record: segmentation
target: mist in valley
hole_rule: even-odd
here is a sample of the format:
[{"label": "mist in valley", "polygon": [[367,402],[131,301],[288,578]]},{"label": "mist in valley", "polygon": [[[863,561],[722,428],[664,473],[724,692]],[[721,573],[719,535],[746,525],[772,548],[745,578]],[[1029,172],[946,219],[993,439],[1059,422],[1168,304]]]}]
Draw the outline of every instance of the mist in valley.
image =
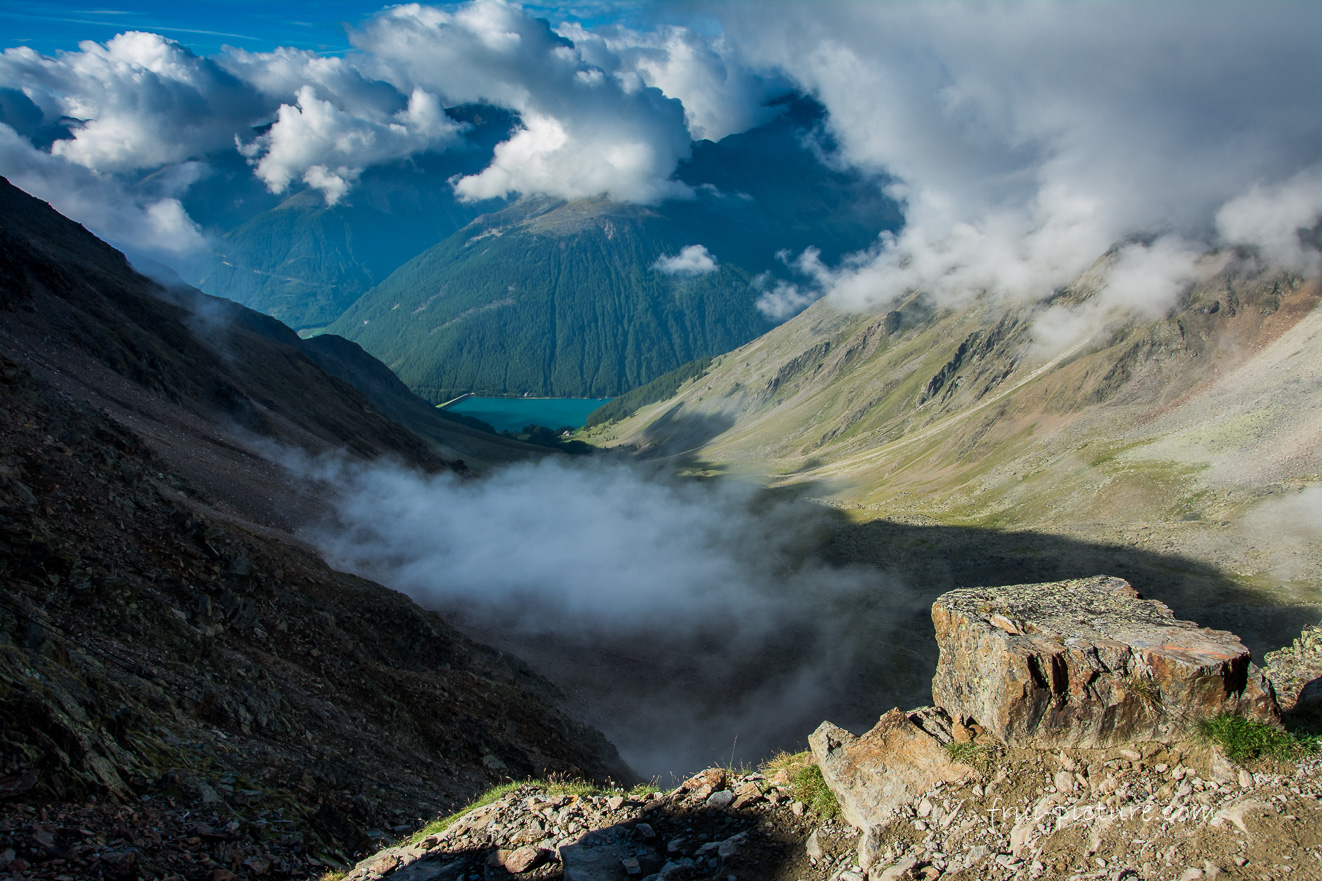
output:
[{"label": "mist in valley", "polygon": [[861,731],[892,706],[924,703],[936,654],[928,620],[929,597],[920,597],[900,579],[876,567],[828,564],[817,553],[831,532],[827,509],[738,481],[679,479],[660,468],[625,460],[551,458],[504,467],[476,480],[445,474],[424,475],[394,465],[329,462],[301,466],[338,489],[337,514],[307,534],[335,565],[380,581],[445,614],[478,637],[525,659],[564,690],[572,709],[607,733],[639,775],[664,779],[715,763],[752,763],[778,751],[803,749],[808,735],[824,718]]}]

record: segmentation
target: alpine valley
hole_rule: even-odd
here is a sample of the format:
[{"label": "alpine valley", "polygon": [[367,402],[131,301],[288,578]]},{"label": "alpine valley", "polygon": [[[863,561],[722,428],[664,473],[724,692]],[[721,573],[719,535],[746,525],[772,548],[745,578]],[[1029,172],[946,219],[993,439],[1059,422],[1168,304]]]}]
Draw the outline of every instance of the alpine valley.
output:
[{"label": "alpine valley", "polygon": [[[1322,880],[1322,116],[1317,113],[1322,5],[1277,0],[1256,3],[570,2],[164,4],[133,0],[94,10],[70,1],[0,10],[0,881],[985,881]],[[480,403],[599,407],[583,424],[500,431],[448,407]]]}]

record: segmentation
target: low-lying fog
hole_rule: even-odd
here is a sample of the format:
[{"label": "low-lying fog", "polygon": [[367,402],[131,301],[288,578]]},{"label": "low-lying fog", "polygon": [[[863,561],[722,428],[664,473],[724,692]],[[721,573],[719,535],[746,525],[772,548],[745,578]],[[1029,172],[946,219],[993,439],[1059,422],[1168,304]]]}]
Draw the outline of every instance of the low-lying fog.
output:
[{"label": "low-lying fog", "polygon": [[462,480],[448,473],[429,476],[385,465],[318,465],[318,476],[342,488],[337,521],[319,526],[311,536],[335,564],[405,592],[425,606],[441,610],[479,638],[523,657],[565,691],[578,715],[604,730],[639,774],[664,780],[715,763],[755,761],[777,750],[804,749],[807,736],[824,718],[862,731],[891,706],[923,702],[935,660],[926,600],[917,603],[903,583],[874,569],[832,567],[814,559],[813,548],[824,532],[826,511],[807,502],[788,500],[739,482],[679,479],[635,462],[555,459],[509,466],[480,479]]}]

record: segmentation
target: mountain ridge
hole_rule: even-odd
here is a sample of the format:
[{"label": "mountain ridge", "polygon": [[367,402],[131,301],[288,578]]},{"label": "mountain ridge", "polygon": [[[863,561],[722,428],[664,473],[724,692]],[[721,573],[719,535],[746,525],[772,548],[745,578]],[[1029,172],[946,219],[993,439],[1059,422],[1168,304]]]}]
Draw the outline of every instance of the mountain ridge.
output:
[{"label": "mountain ridge", "polygon": [[[166,289],[133,271],[123,256],[41,202],[0,180],[0,530],[0,872],[45,872],[53,858],[90,877],[181,876],[200,879],[231,870],[308,878],[372,845],[389,829],[458,804],[510,773],[630,780],[633,775],[604,737],[569,717],[555,686],[509,655],[475,642],[401,594],[327,566],[297,533],[333,509],[332,487],[293,473],[281,463],[289,456],[386,457],[421,472],[468,471],[442,449],[389,418],[358,388],[321,370],[305,348],[353,373],[380,374],[351,342],[328,340],[310,347],[275,319],[187,289]],[[497,460],[519,447],[446,420],[396,386],[384,389],[445,444],[495,449]],[[64,841],[68,829],[87,829],[79,843]],[[32,803],[44,807],[34,831]]]},{"label": "mountain ridge", "polygon": [[[626,420],[585,433],[589,440],[655,457],[688,457],[696,469],[732,470],[800,490],[837,508],[861,529],[870,524],[936,523],[983,532],[994,545],[1035,533],[1070,535],[1206,561],[1258,598],[1239,612],[1226,606],[1220,625],[1246,634],[1258,653],[1286,642],[1322,605],[1314,588],[1322,560],[1306,535],[1271,531],[1272,512],[1310,503],[1322,482],[1322,465],[1308,439],[1320,431],[1313,406],[1322,287],[1316,278],[1254,269],[1249,260],[1213,261],[1172,310],[1159,319],[1121,321],[1071,349],[1045,357],[1034,354],[1033,321],[1049,304],[1008,305],[986,297],[961,310],[941,309],[917,292],[888,310],[843,313],[824,300],[753,343],[725,355],[668,399],[645,407]],[[887,550],[866,542],[837,549],[844,559],[886,564]],[[1169,603],[1186,610],[1199,604],[1195,581],[1170,585]],[[1062,293],[1083,303],[1095,287],[1096,271]],[[1280,626],[1236,620],[1239,615],[1281,618]]]}]

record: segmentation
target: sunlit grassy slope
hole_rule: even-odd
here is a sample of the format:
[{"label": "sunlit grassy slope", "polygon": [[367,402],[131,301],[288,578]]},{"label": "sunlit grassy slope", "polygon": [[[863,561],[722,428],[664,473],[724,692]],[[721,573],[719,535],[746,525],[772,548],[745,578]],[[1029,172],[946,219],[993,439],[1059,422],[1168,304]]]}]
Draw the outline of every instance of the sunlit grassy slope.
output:
[{"label": "sunlit grassy slope", "polygon": [[[1034,320],[1048,304],[1010,304],[985,298],[961,309],[940,309],[920,294],[881,312],[847,314],[822,301],[783,326],[720,358],[668,400],[645,407],[631,418],[594,430],[592,442],[636,448],[651,456],[689,456],[698,468],[735,471],[790,485],[841,509],[855,522],[878,520],[1062,534],[1204,561],[1245,587],[1269,592],[1276,602],[1319,603],[1322,557],[1313,514],[1322,478],[1322,324],[1317,280],[1254,271],[1208,257],[1205,277],[1160,321],[1117,320],[1085,342],[1050,352],[1034,341]],[[1056,296],[1055,303],[1085,301],[1106,267],[1106,257],[1090,274]],[[884,557],[885,549],[860,549],[860,557]]]}]

